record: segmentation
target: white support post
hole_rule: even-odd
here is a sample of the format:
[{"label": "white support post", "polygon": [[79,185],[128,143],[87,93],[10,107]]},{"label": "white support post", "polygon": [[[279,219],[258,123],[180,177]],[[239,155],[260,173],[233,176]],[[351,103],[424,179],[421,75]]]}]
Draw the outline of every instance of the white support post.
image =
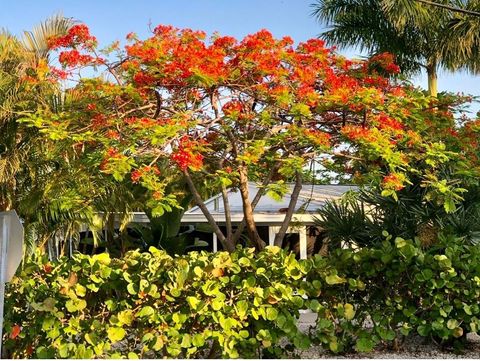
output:
[{"label": "white support post", "polygon": [[213,252],[217,252],[218,250],[218,244],[217,235],[214,233],[212,233],[213,247]]},{"label": "white support post", "polygon": [[0,359],[2,354],[3,332],[3,326],[4,304],[5,288],[6,260],[7,247],[10,217],[8,215],[0,216],[0,221],[1,225],[0,229],[2,234],[1,233],[0,246]]},{"label": "white support post", "polygon": [[271,226],[269,226],[269,244],[270,246],[274,246],[274,243],[275,237],[279,227]]},{"label": "white support post", "polygon": [[299,237],[300,255],[300,259],[307,259],[307,236],[306,227],[301,227],[299,230]]},{"label": "white support post", "polygon": [[0,359],[2,354],[2,339],[5,287],[5,283],[10,281],[14,275],[20,263],[23,256],[23,252],[24,230],[21,221],[15,211],[8,211],[6,212],[0,212]]}]

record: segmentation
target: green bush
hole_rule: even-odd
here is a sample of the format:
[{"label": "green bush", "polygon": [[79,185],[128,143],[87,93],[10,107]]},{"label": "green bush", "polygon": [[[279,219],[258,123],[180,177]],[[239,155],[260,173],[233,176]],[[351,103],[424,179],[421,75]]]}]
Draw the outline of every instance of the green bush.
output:
[{"label": "green bush", "polygon": [[429,248],[422,248],[419,241],[415,242],[398,238],[392,241],[389,235],[380,248],[339,249],[327,260],[321,257],[315,257],[312,271],[309,276],[310,280],[321,279],[329,272],[330,276],[328,287],[323,286],[321,298],[308,300],[308,305],[319,314],[314,341],[327,345],[334,352],[349,351],[353,348],[358,351],[371,351],[378,343],[389,344],[399,341],[399,337],[415,333],[421,336],[432,338],[441,343],[461,347],[468,332],[477,332],[480,328],[480,250],[478,246],[462,244],[453,239],[445,240]]},{"label": "green bush", "polygon": [[[393,345],[409,334],[417,334],[447,344],[462,346],[468,332],[476,332],[480,327],[480,251],[478,246],[462,244],[451,238],[428,248],[422,248],[419,241],[411,241],[386,235],[386,240],[378,248],[337,249],[327,258],[319,256],[299,261],[293,255],[276,247],[269,247],[256,255],[253,249],[239,249],[232,254],[197,252],[174,258],[154,248],[148,253],[130,252],[123,259],[112,259],[106,254],[93,256],[77,255],[73,259],[50,263],[41,257],[23,266],[23,270],[9,286],[6,301],[4,349],[9,357],[67,358],[146,357],[229,357],[281,357],[285,349],[306,348],[312,344],[320,344],[334,353],[353,351],[368,352],[379,344]],[[297,329],[296,322],[300,309],[309,308],[319,315],[316,326],[308,336]]]},{"label": "green bush", "polygon": [[214,254],[192,252],[186,256],[172,258],[164,252],[151,247],[150,253],[130,252],[122,259],[112,259],[106,254],[91,256],[77,255],[71,260],[65,259],[49,264],[44,257],[24,265],[22,272],[9,286],[6,301],[5,327],[6,335],[4,346],[8,357],[64,358],[179,357],[183,358],[217,356],[233,358],[266,356],[280,356],[282,349],[278,345],[280,339],[285,337],[298,348],[310,346],[308,337],[297,329],[295,322],[304,303],[303,279],[310,269],[311,261],[297,261],[293,255],[272,246],[258,255],[251,249],[241,249],[232,254],[222,252]]}]

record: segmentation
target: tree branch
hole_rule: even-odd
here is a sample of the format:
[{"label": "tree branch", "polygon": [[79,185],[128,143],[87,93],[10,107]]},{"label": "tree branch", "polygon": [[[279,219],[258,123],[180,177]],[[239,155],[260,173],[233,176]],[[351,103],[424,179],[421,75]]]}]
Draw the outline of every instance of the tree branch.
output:
[{"label": "tree branch", "polygon": [[276,235],[274,241],[274,245],[281,247],[282,245],[283,239],[285,235],[292,218],[298,198],[300,192],[302,188],[302,176],[301,172],[297,171],[296,174],[296,182],[292,192],[287,212],[281,226],[279,231]]},{"label": "tree branch", "polygon": [[225,215],[226,229],[226,237],[229,242],[232,242],[232,231],[231,212],[230,205],[229,203],[227,190],[224,184],[222,184],[222,191],[221,189],[222,195]]},{"label": "tree branch", "polygon": [[156,101],[156,108],[155,113],[153,117],[153,119],[155,119],[159,116],[161,108],[162,102],[161,96],[157,90],[154,90]]},{"label": "tree branch", "polygon": [[478,12],[471,10],[459,8],[444,4],[431,1],[427,0],[414,0],[416,1],[425,4],[433,6],[438,7],[455,12],[457,12],[461,13],[475,16],[480,17],[480,12]]},{"label": "tree branch", "polygon": [[183,172],[186,178],[187,183],[196,203],[206,218],[208,222],[212,227],[217,238],[225,249],[229,252],[233,252],[235,249],[233,243],[227,241],[224,235],[220,229],[212,215],[207,208],[200,195],[194,184],[192,179],[187,169],[186,168]]},{"label": "tree branch", "polygon": [[250,239],[254,244],[257,250],[259,251],[263,250],[265,246],[265,242],[261,239],[258,233],[255,222],[252,204],[249,198],[248,181],[247,170],[245,165],[240,166],[238,171],[240,184],[239,187],[243,205],[244,220],[247,228],[247,232]]}]

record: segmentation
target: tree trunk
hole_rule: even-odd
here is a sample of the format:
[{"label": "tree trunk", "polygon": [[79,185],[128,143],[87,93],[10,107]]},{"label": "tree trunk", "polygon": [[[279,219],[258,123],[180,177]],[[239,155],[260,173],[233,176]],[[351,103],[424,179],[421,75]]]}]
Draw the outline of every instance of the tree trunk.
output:
[{"label": "tree trunk", "polygon": [[437,77],[437,64],[436,60],[431,60],[427,66],[428,86],[428,90],[431,96],[437,97],[438,92]]},{"label": "tree trunk", "polygon": [[230,206],[228,198],[228,194],[226,186],[222,183],[222,196],[224,207],[225,218],[226,228],[226,236],[227,240],[233,244],[234,244],[232,237],[232,228],[231,215]]},{"label": "tree trunk", "polygon": [[231,240],[227,240],[203,201],[191,178],[190,173],[189,175],[188,170],[184,170],[184,174],[186,178],[187,183],[196,203],[201,210],[210,225],[213,229],[216,235],[218,240],[227,251],[231,253],[235,250],[235,247]]},{"label": "tree trunk", "polygon": [[281,247],[284,238],[287,230],[292,218],[298,198],[300,192],[302,188],[302,174],[297,171],[296,176],[296,182],[292,192],[287,212],[280,228],[279,232],[275,235],[274,245]]},{"label": "tree trunk", "polygon": [[254,217],[252,204],[249,198],[248,182],[247,171],[245,166],[239,166],[239,178],[240,182],[239,189],[241,194],[243,206],[244,218],[247,230],[248,235],[251,241],[255,246],[258,252],[264,249],[266,244],[260,237],[256,228]]},{"label": "tree trunk", "polygon": [[[277,163],[272,166],[272,167],[262,183],[262,186],[257,192],[251,203],[252,209],[253,211],[265,192],[264,187],[265,187],[269,184],[275,173],[278,170],[279,164]],[[241,235],[245,227],[246,223],[244,218],[240,224],[238,226],[234,234],[233,235],[233,243],[236,244],[240,238]]]}]

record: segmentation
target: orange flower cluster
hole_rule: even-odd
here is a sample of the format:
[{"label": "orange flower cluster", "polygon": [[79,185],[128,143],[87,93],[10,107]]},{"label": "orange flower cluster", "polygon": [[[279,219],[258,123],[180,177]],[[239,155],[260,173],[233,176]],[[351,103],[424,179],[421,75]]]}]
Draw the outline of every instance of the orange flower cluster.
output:
[{"label": "orange flower cluster", "polygon": [[48,39],[47,44],[49,48],[53,50],[64,47],[83,46],[91,47],[95,45],[97,41],[95,37],[91,35],[88,27],[84,24],[79,24],[72,26],[64,36],[56,37],[52,37]]},{"label": "orange flower cluster", "polygon": [[66,67],[70,67],[83,66],[97,61],[93,56],[86,54],[81,54],[78,50],[74,49],[67,51],[61,52],[59,56],[59,61],[62,65]]},{"label": "orange flower cluster", "polygon": [[62,69],[54,68],[56,67],[52,67],[51,66],[50,71],[51,74],[54,78],[63,80],[67,79],[70,74],[71,73]]},{"label": "orange flower cluster", "polygon": [[222,110],[225,115],[225,116],[232,117],[232,116],[237,117],[244,109],[243,105],[240,101],[232,100],[223,105]]},{"label": "orange flower cluster", "polygon": [[378,125],[380,129],[390,130],[399,132],[404,130],[404,125],[400,122],[398,120],[394,119],[386,114],[382,113],[378,115],[377,119]]},{"label": "orange flower cluster", "polygon": [[152,175],[157,176],[161,174],[161,173],[157,166],[144,166],[131,172],[131,179],[133,183],[139,183],[142,177],[144,177],[147,175]]},{"label": "orange flower cluster", "polygon": [[233,38],[227,37],[219,38],[209,46],[204,43],[205,33],[188,29],[179,30],[171,26],[159,26],[155,28],[153,37],[144,41],[138,41],[126,47],[127,53],[131,58],[123,67],[136,69],[138,63],[152,65],[157,68],[156,77],[144,73],[140,70],[141,75],[134,74],[134,81],[141,86],[157,83],[166,86],[175,86],[186,85],[188,78],[197,75],[216,81],[221,80],[226,74],[224,61]]},{"label": "orange flower cluster", "polygon": [[100,169],[102,170],[106,170],[109,162],[113,159],[120,159],[124,157],[124,155],[119,152],[118,149],[111,147],[109,148],[108,148],[104,156],[104,158],[101,164],[100,165]]},{"label": "orange flower cluster", "polygon": [[327,133],[314,129],[308,129],[304,131],[305,136],[311,140],[315,144],[319,146],[325,147],[329,147],[331,144],[331,135]]},{"label": "orange flower cluster", "polygon": [[176,152],[172,153],[171,157],[172,161],[176,163],[179,168],[184,171],[189,168],[193,170],[200,170],[203,166],[203,155],[198,152],[197,149],[199,146],[198,142],[192,141],[188,136],[184,136],[180,139],[178,148]]},{"label": "orange flower cluster", "polygon": [[347,125],[341,128],[341,130],[342,134],[350,140],[355,141],[361,140],[370,141],[374,140],[373,137],[372,133],[370,129],[364,126]]},{"label": "orange flower cluster", "polygon": [[405,187],[404,183],[405,181],[405,176],[402,174],[395,173],[391,173],[391,174],[384,176],[382,183],[383,188],[388,189],[393,189],[391,190],[399,191]]},{"label": "orange flower cluster", "polygon": [[[77,49],[82,49],[85,51],[89,51],[93,50],[97,43],[96,38],[90,34],[89,28],[84,24],[78,24],[73,26],[72,26],[64,36],[52,37],[47,40],[47,44],[49,49],[53,50],[61,48],[72,48],[69,50],[60,52],[59,57],[59,62],[66,68],[72,68],[80,66],[105,64],[105,59],[101,58],[96,55],[82,53]],[[50,73],[55,77],[61,79],[66,79],[70,72],[67,72],[52,68]]]},{"label": "orange flower cluster", "polygon": [[122,65],[123,69],[130,73],[135,84],[140,87],[156,86],[170,89],[183,86],[206,86],[235,83],[239,86],[248,86],[263,96],[280,99],[286,93],[313,107],[319,102],[318,81],[320,76],[325,75],[323,87],[333,89],[340,88],[349,89],[350,95],[359,82],[347,74],[336,74],[332,69],[338,59],[331,50],[326,48],[322,40],[312,39],[298,45],[296,49],[292,48],[293,41],[288,36],[277,41],[267,29],[247,36],[240,42],[231,37],[218,37],[209,42],[205,41],[205,33],[188,29],[180,30],[170,26],[158,26],[151,38],[141,41],[131,37],[134,42],[126,47],[128,58]]},{"label": "orange flower cluster", "polygon": [[222,110],[225,116],[230,118],[233,119],[241,121],[244,120],[248,120],[249,118],[250,117],[246,108],[242,102],[234,99],[234,100],[229,101],[223,105]]},{"label": "orange flower cluster", "polygon": [[376,70],[382,70],[389,74],[396,74],[400,72],[400,67],[395,64],[395,56],[390,53],[383,53],[372,57],[366,65],[367,66]]}]

